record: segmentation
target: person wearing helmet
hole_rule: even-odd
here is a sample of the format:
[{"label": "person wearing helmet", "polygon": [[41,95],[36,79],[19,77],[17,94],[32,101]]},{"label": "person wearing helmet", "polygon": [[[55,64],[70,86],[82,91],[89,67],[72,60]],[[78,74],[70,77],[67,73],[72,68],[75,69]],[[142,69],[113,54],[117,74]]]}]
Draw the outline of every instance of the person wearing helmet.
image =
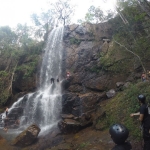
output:
[{"label": "person wearing helmet", "polygon": [[109,130],[109,132],[113,141],[116,145],[111,149],[114,150],[131,150],[132,148],[131,144],[130,143],[126,141],[129,135],[129,131],[128,130],[124,125],[120,124],[115,124],[111,126]]},{"label": "person wearing helmet", "polygon": [[52,77],[51,80],[51,84],[53,84],[55,79]]},{"label": "person wearing helmet", "polygon": [[147,79],[146,74],[144,71],[141,76],[141,80],[144,82],[146,82],[146,77]]},{"label": "person wearing helmet", "polygon": [[138,113],[134,113],[130,114],[131,117],[139,115],[139,118],[138,119],[141,123],[142,130],[143,132],[144,146],[144,150],[150,150],[150,115],[148,109],[149,109],[147,104],[146,103],[146,98],[145,96],[141,94],[141,95],[138,96],[138,98],[140,105],[140,111]]},{"label": "person wearing helmet", "polygon": [[67,72],[67,77],[65,78],[69,79],[70,77],[70,72]]}]

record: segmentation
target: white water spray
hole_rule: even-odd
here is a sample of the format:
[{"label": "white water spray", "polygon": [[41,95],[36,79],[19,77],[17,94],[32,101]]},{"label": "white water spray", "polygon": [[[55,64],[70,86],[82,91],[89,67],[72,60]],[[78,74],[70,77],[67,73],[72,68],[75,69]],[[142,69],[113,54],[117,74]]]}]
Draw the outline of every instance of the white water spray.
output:
[{"label": "white water spray", "polygon": [[[60,76],[62,72],[62,54],[63,48],[62,44],[63,32],[63,28],[57,28],[53,30],[52,30],[49,36],[47,44],[45,50],[45,56],[44,54],[40,75],[40,84],[39,88],[36,92],[28,94],[19,99],[18,101],[13,104],[9,111],[10,111],[17,107],[23,107],[23,115],[20,119],[20,126],[22,127],[26,127],[32,124],[33,123],[37,124],[41,129],[46,129],[50,127],[58,122],[61,110],[61,83],[56,81],[56,77],[60,77]],[[54,83],[51,83],[51,80],[52,76],[55,80]]]}]

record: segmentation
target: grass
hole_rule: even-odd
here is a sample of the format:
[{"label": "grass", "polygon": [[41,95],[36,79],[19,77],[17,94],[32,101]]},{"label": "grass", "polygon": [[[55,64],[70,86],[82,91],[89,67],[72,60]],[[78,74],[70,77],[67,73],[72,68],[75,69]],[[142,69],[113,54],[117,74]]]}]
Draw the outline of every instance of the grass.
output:
[{"label": "grass", "polygon": [[140,122],[136,120],[138,116],[131,118],[130,115],[131,113],[138,112],[139,110],[139,105],[137,97],[140,94],[144,94],[147,98],[147,102],[149,101],[150,97],[150,84],[148,81],[147,83],[139,82],[140,83],[130,85],[130,87],[129,87],[123,91],[118,93],[113,99],[109,101],[105,108],[106,114],[105,119],[101,120],[102,122],[100,123],[105,124],[105,128],[109,128],[112,125],[116,123],[121,123],[125,125],[129,130],[131,136],[138,140],[139,140],[141,135],[139,127],[140,127]]},{"label": "grass", "polygon": [[84,142],[80,144],[79,147],[80,149],[85,148],[91,143],[88,142]]}]

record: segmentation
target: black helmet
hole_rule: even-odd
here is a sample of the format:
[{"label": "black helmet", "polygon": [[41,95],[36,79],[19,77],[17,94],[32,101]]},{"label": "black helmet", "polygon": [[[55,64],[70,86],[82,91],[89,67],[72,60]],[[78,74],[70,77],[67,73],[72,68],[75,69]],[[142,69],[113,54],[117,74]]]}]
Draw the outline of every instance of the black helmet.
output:
[{"label": "black helmet", "polygon": [[145,96],[141,94],[141,95],[138,96],[138,98],[143,104],[145,102],[146,98]]},{"label": "black helmet", "polygon": [[114,143],[119,144],[119,145],[125,143],[126,139],[128,138],[129,132],[128,130],[124,125],[120,124],[115,124],[111,126],[109,130],[109,132],[111,136],[112,140],[113,138]]}]

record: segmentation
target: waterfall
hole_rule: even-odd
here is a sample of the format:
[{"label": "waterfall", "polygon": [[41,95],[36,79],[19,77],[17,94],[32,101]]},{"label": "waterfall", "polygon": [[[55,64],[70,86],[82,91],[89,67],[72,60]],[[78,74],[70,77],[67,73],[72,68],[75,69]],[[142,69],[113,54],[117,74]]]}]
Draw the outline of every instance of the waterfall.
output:
[{"label": "waterfall", "polygon": [[[41,129],[43,129],[47,128],[52,125],[57,123],[59,120],[59,118],[61,110],[61,81],[57,82],[56,80],[57,78],[61,79],[62,69],[62,56],[63,48],[62,44],[63,34],[63,29],[64,28],[60,27],[52,30],[48,38],[47,45],[46,43],[45,53],[43,57],[43,61],[41,66],[40,77],[40,83],[37,91],[36,92],[27,94],[22,97],[16,102],[15,102],[9,110],[10,114],[14,109],[20,107],[24,109],[20,118],[20,126],[23,127],[27,127],[33,123],[37,124]],[[55,78],[54,83],[51,83],[51,79],[53,76],[54,80]]]}]

